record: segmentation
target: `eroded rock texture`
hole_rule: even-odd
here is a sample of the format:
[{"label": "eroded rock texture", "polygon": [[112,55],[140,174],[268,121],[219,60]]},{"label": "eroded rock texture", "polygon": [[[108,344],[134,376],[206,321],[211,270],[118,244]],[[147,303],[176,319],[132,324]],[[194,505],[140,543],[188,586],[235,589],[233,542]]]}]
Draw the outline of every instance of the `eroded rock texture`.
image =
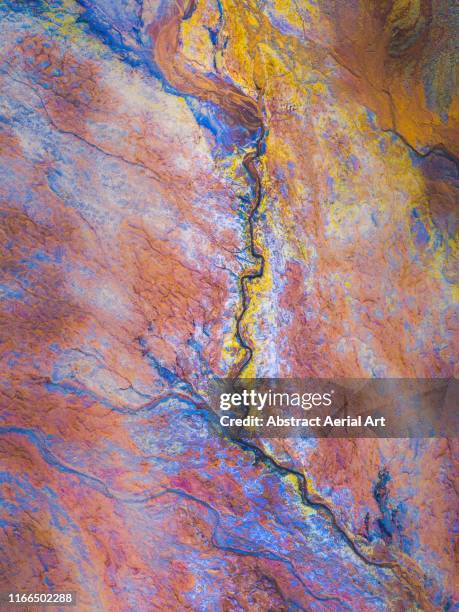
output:
[{"label": "eroded rock texture", "polygon": [[1,300],[1,590],[75,589],[80,610],[449,610],[455,606],[454,540],[457,523],[456,471],[458,446],[450,440],[257,440],[252,447],[224,436],[205,400],[208,376],[452,376],[457,356],[457,202],[458,184],[457,7],[447,0],[268,0],[264,1],[4,0],[1,4],[0,116],[2,269]]}]

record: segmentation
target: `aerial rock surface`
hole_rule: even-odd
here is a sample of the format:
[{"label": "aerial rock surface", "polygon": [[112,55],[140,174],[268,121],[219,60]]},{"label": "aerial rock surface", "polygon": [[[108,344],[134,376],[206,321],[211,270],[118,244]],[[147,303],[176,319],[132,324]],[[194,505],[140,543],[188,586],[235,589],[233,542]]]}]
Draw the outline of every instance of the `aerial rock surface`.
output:
[{"label": "aerial rock surface", "polygon": [[0,591],[75,591],[79,610],[451,610],[456,604],[454,552],[457,524],[457,442],[449,439],[256,439],[249,445],[222,432],[206,393],[212,377],[457,377],[459,99],[457,89],[457,11],[448,0],[331,1],[319,0],[214,1],[63,0],[12,2],[0,4],[2,43],[0,74],[1,384]]}]

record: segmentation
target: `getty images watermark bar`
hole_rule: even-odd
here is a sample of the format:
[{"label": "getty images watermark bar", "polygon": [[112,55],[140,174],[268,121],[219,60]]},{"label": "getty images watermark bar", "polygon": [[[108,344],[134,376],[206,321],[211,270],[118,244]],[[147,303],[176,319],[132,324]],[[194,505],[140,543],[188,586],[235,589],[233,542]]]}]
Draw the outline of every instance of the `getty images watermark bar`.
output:
[{"label": "getty images watermark bar", "polygon": [[233,436],[282,438],[295,437],[323,437],[348,438],[369,437],[392,438],[457,437],[459,430],[459,381],[454,378],[416,379],[397,378],[351,379],[278,379],[268,378],[248,379],[221,379],[210,382],[209,392],[212,409],[218,416],[220,426]]}]

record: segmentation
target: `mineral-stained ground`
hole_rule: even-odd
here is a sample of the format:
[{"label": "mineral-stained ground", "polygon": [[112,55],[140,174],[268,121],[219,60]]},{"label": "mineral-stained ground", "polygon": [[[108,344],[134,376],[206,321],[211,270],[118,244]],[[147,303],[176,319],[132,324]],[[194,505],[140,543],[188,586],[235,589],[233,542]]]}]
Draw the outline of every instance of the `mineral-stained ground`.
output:
[{"label": "mineral-stained ground", "polygon": [[76,591],[78,610],[126,611],[451,610],[455,607],[454,545],[457,526],[457,443],[447,439],[256,439],[250,446],[220,430],[206,399],[206,381],[213,376],[354,377],[450,377],[457,359],[459,98],[457,88],[459,11],[452,0],[4,0],[0,1],[0,196],[1,250],[0,591]]}]

